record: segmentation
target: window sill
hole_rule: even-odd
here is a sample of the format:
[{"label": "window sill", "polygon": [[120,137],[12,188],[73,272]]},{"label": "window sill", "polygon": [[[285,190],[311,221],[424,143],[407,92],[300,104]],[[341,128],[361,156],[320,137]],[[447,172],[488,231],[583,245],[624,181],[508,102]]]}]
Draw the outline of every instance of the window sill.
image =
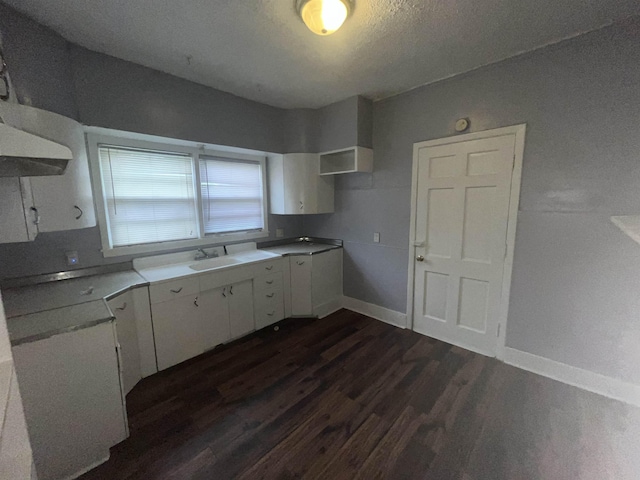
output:
[{"label": "window sill", "polygon": [[104,248],[102,251],[104,257],[107,258],[136,255],[150,253],[162,253],[180,249],[187,249],[191,247],[217,246],[229,243],[254,240],[255,239],[266,238],[270,235],[268,231],[255,232],[238,234],[211,234],[203,238],[191,240],[183,240],[149,244],[126,246],[110,248]]}]

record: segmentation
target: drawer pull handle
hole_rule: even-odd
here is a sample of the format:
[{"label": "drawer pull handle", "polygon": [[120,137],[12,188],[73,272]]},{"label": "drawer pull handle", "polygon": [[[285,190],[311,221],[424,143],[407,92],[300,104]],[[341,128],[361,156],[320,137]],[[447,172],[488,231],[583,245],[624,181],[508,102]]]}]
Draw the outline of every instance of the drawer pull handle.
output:
[{"label": "drawer pull handle", "polygon": [[76,220],[79,220],[83,215],[83,211],[79,206],[75,205],[74,204],[74,208],[78,210],[79,214],[76,216],[75,217]]},{"label": "drawer pull handle", "polygon": [[233,286],[230,286],[229,294],[230,293],[232,296],[233,294]]},{"label": "drawer pull handle", "polygon": [[225,299],[226,297],[226,288],[227,287],[223,288],[222,295]]},{"label": "drawer pull handle", "polygon": [[297,265],[303,265],[305,262],[306,261],[296,261]]},{"label": "drawer pull handle", "polygon": [[272,294],[267,294],[266,296],[267,298],[271,298],[274,297],[274,293],[270,293]]},{"label": "drawer pull handle", "polygon": [[270,313],[267,313],[268,316],[273,316],[275,313],[275,311],[274,311]]},{"label": "drawer pull handle", "polygon": [[264,267],[267,269],[265,270],[269,270],[269,271],[273,269],[273,266]]},{"label": "drawer pull handle", "polygon": [[198,301],[198,297],[195,297],[194,304],[197,307],[199,307]]},{"label": "drawer pull handle", "polygon": [[176,294],[181,292],[183,289],[183,287],[180,287],[180,288],[176,290],[172,289],[170,290],[171,292]]},{"label": "drawer pull handle", "polygon": [[269,285],[273,284],[274,281],[272,280],[270,280],[265,282]]},{"label": "drawer pull handle", "polygon": [[122,307],[116,307],[116,310],[123,311],[127,308],[127,303],[125,302]]}]

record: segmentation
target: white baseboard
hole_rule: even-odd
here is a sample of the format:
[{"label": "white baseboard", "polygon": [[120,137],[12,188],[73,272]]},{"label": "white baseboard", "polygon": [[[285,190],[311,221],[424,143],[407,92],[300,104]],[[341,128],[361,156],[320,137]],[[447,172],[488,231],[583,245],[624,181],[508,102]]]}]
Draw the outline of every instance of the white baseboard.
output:
[{"label": "white baseboard", "polygon": [[504,362],[511,365],[576,387],[636,406],[640,406],[640,386],[572,366],[529,353],[511,348],[505,346],[504,355]]},{"label": "white baseboard", "polygon": [[[617,379],[582,369],[516,349],[505,347],[503,362],[508,364],[597,394],[629,404],[640,407],[640,386]],[[401,328],[407,328],[407,315],[402,313],[388,309],[350,297],[344,296],[342,300],[342,307]]]},{"label": "white baseboard", "polygon": [[406,314],[392,310],[347,296],[342,296],[342,307],[346,309],[351,310],[400,328],[406,328],[407,324],[407,318]]},{"label": "white baseboard", "polygon": [[314,315],[321,319],[339,310],[343,307],[342,297],[337,297],[337,298],[318,306],[314,307]]},{"label": "white baseboard", "polygon": [[75,473],[65,478],[64,480],[74,480],[81,476],[100,465],[108,461],[110,457],[110,451],[104,458],[97,461]]}]

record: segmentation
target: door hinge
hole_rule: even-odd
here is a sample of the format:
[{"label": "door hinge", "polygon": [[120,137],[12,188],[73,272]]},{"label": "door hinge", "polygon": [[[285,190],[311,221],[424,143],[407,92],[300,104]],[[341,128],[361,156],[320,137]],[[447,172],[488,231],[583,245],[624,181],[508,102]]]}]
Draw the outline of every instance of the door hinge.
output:
[{"label": "door hinge", "polygon": [[500,322],[498,325],[497,331],[497,335],[498,339],[500,336],[501,326]]}]

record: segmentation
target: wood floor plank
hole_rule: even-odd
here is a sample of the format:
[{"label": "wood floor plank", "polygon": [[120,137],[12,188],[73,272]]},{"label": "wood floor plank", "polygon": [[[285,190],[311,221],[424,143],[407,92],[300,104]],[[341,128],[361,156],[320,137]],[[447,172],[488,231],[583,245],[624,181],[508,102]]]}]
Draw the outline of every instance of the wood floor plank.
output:
[{"label": "wood floor plank", "polygon": [[516,480],[520,479],[637,480],[640,476],[640,410],[510,367],[494,360],[343,309],[323,319],[290,319],[279,323],[279,330],[269,327],[140,381],[127,398],[131,437],[113,448],[109,461],[82,476],[83,480],[228,479],[355,479]]}]

